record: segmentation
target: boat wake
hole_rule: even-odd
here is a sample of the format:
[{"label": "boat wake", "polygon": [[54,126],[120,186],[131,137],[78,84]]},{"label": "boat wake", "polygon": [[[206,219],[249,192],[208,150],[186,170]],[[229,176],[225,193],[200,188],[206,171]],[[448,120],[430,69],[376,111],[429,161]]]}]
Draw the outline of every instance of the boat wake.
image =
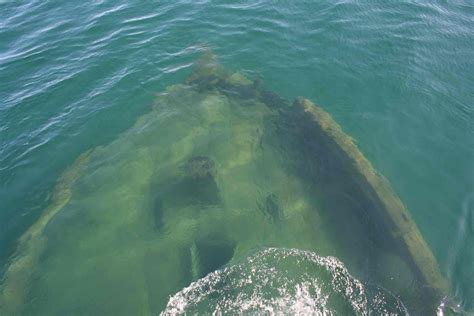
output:
[{"label": "boat wake", "polygon": [[273,248],[268,248],[254,254],[242,262],[211,273],[186,287],[171,297],[162,315],[197,314],[205,313],[222,314],[260,313],[279,314],[357,314],[364,315],[372,312],[384,314],[405,314],[406,311],[402,303],[386,291],[379,288],[375,289],[364,285],[358,280],[351,276],[342,262],[334,257],[322,257],[312,252],[295,249]]}]

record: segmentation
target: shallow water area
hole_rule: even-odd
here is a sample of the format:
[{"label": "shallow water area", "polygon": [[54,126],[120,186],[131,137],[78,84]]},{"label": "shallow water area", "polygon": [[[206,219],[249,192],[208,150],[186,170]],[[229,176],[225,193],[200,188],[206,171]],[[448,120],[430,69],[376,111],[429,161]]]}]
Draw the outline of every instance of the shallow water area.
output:
[{"label": "shallow water area", "polygon": [[[288,101],[267,89],[260,79],[251,80],[242,74],[221,68],[213,54],[207,53],[197,63],[195,72],[183,83],[168,87],[159,95],[151,112],[140,117],[133,127],[108,144],[84,153],[59,179],[51,205],[36,224],[22,236],[16,258],[8,268],[2,290],[2,309],[7,313],[42,314],[155,314],[163,311],[167,314],[212,310],[225,313],[269,311],[278,312],[323,312],[364,314],[385,311],[425,313],[436,309],[444,294],[435,260],[429,250],[426,258],[418,243],[412,244],[406,238],[419,238],[406,223],[392,223],[384,202],[365,177],[354,171],[350,156],[355,147],[324,111],[305,100]],[[321,115],[321,121],[316,125],[310,115]]]},{"label": "shallow water area", "polygon": [[[376,306],[398,311],[390,297],[395,297],[413,315],[432,314],[439,304],[445,312],[474,313],[474,105],[474,6],[468,1],[444,2],[382,2],[330,1],[296,2],[242,1],[230,4],[211,0],[143,2],[124,0],[78,1],[0,0],[0,314],[112,314],[159,313],[186,289],[216,307],[234,295],[215,287],[209,294],[223,296],[214,300],[195,291],[198,284],[208,284],[211,275],[228,276],[230,284],[237,284],[231,271],[249,271],[249,258],[283,269],[277,263],[285,253],[295,251],[286,263],[294,278],[285,293],[274,293],[277,305],[299,296],[299,306],[323,310],[324,295],[317,296],[317,288],[333,289],[320,263],[300,258],[335,258],[364,289],[368,310],[378,310]],[[196,75],[198,57],[212,48],[222,65]],[[348,298],[335,291],[325,310],[353,312]],[[255,296],[245,302],[260,302],[273,309],[268,292],[246,287],[244,292]],[[303,260],[316,271],[312,279],[296,273],[295,260]],[[189,310],[200,309],[189,297],[185,297]],[[375,304],[378,292],[384,293],[383,303]],[[265,279],[255,279],[255,285],[265,284]]]}]

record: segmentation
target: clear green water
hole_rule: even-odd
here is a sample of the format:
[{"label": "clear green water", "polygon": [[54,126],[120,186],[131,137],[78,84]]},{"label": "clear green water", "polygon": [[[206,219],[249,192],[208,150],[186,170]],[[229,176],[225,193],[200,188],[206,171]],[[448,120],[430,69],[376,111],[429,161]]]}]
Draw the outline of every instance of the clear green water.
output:
[{"label": "clear green water", "polygon": [[[352,218],[338,218],[337,225],[318,228],[317,212],[308,212],[308,185],[284,171],[289,158],[275,159],[274,147],[255,144],[265,134],[257,128],[273,112],[258,106],[233,106],[220,97],[208,100],[181,91],[177,95],[183,108],[155,107],[153,115],[134,123],[140,116],[150,111],[159,93],[190,76],[193,64],[206,46],[212,48],[226,67],[263,79],[267,87],[290,99],[301,94],[319,103],[355,138],[362,151],[389,180],[408,208],[435,255],[452,288],[452,297],[467,310],[473,310],[474,293],[473,138],[473,8],[468,5],[318,3],[320,4],[248,3],[229,5],[208,2],[148,4],[103,1],[94,4],[4,1],[0,3],[0,257],[4,271],[12,259],[16,239],[41,216],[57,178],[82,152],[100,145],[107,145],[95,151],[69,205],[47,226],[48,246],[38,264],[25,309],[31,313],[99,313],[102,306],[113,306],[108,312],[158,312],[171,295],[227,260],[206,263],[198,253],[210,248],[208,258],[237,258],[229,263],[246,266],[245,257],[264,247],[288,247],[310,250],[319,256],[338,255],[351,274],[364,281],[364,264],[356,261],[365,255],[362,242],[347,246],[333,241],[338,233],[356,234]],[[216,166],[219,193],[197,213],[182,196],[194,196],[181,179],[191,156],[211,156]],[[334,305],[343,310],[357,299],[342,297]],[[310,269],[321,270],[321,259],[310,261]],[[273,133],[267,144],[274,144],[280,139]],[[288,275],[300,269],[289,263]],[[311,209],[319,208],[315,197]],[[390,301],[389,308],[397,308],[398,304]]]}]

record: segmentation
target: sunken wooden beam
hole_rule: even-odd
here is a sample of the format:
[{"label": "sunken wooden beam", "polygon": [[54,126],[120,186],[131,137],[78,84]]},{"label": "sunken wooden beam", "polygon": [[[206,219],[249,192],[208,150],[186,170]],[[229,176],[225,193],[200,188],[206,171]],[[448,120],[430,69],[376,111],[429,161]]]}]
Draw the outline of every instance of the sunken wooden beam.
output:
[{"label": "sunken wooden beam", "polygon": [[367,158],[361,152],[351,138],[344,132],[339,124],[324,110],[307,99],[299,98],[292,105],[298,111],[303,111],[305,116],[313,123],[321,135],[314,135],[318,137],[324,137],[339,157],[345,161],[345,166],[356,179],[360,188],[372,205],[377,214],[370,214],[377,216],[384,224],[393,237],[399,244],[401,249],[405,254],[412,268],[425,289],[430,292],[434,299],[438,300],[447,294],[448,285],[440,271],[436,259],[417,227],[409,212],[403,203],[393,190],[388,180],[378,173]]}]

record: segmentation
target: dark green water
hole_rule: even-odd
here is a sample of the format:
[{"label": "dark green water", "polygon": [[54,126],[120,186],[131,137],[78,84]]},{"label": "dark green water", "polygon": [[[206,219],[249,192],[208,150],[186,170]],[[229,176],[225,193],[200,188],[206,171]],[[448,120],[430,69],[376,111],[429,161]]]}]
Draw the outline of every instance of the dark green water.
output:
[{"label": "dark green water", "polygon": [[[436,256],[442,272],[450,283],[454,300],[466,310],[474,309],[474,165],[474,123],[473,7],[468,4],[358,4],[350,2],[309,4],[265,3],[244,2],[228,5],[211,2],[120,3],[109,1],[81,4],[74,2],[60,4],[50,1],[1,1],[0,6],[0,260],[3,272],[12,258],[16,241],[38,218],[47,204],[56,179],[85,150],[116,141],[141,115],[150,111],[158,94],[171,85],[181,82],[190,75],[193,63],[208,46],[218,55],[221,63],[228,68],[242,71],[250,78],[261,77],[267,87],[290,99],[302,95],[324,106],[356,141],[362,151],[389,180],[412,214],[420,230]],[[68,241],[60,242],[61,231],[68,222],[60,218],[52,226],[50,235],[55,236],[59,248],[69,249]],[[129,157],[126,147],[107,146],[97,164],[106,164],[115,151]],[[231,117],[248,117],[248,125],[257,122],[260,111],[248,108],[246,113],[225,112]],[[190,119],[188,126],[155,127],[169,134],[170,140],[193,124]],[[264,191],[262,201],[274,222],[278,212]],[[101,201],[90,195],[87,185],[78,193],[92,198],[83,205],[100,205]],[[279,239],[315,250],[322,250],[286,236]],[[62,301],[66,304],[81,294],[73,293]],[[149,136],[137,134],[137,141],[149,142]],[[68,286],[52,282],[59,293]],[[129,173],[117,175],[117,179],[133,179]],[[220,157],[242,158],[230,152]],[[228,203],[239,203],[237,194],[235,199]],[[91,243],[100,236],[91,235]],[[117,265],[117,273],[126,269]],[[112,194],[103,201],[114,200]],[[216,139],[229,136],[216,134]],[[249,133],[249,141],[257,136]],[[91,173],[99,179],[107,177]]]}]

